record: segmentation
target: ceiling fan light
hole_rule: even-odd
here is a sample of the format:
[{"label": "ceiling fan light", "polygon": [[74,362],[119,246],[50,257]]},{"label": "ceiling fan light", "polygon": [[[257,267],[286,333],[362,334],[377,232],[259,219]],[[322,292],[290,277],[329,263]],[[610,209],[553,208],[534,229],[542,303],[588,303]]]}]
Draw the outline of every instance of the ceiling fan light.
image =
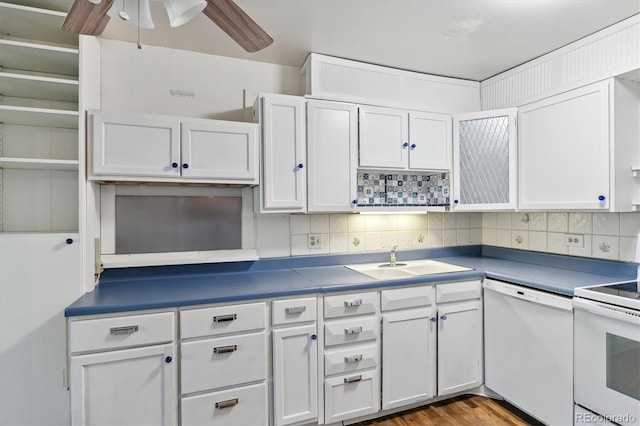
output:
[{"label": "ceiling fan light", "polygon": [[139,25],[141,28],[150,29],[155,28],[151,15],[149,0],[113,0],[112,6],[107,13],[110,17],[122,22],[135,26],[138,26],[138,10],[140,13]]},{"label": "ceiling fan light", "polygon": [[207,4],[206,0],[163,0],[164,5],[168,15],[171,27],[176,27],[184,24],[188,22],[200,13],[205,8]]}]

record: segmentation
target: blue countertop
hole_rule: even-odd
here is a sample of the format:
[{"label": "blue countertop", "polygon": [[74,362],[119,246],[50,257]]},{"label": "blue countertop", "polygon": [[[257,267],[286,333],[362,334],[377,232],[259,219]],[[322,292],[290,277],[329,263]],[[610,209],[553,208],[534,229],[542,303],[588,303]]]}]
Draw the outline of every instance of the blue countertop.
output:
[{"label": "blue countertop", "polygon": [[184,306],[343,291],[354,291],[375,288],[488,277],[566,296],[573,296],[574,288],[636,279],[637,264],[539,253],[485,246],[468,246],[438,249],[411,250],[398,253],[398,258],[404,260],[431,259],[472,268],[472,271],[430,275],[392,280],[377,280],[349,269],[343,265],[388,261],[388,253],[373,253],[295,257],[223,264],[192,265],[117,269],[105,271],[94,291],[85,294],[65,310],[65,316],[76,316]]}]

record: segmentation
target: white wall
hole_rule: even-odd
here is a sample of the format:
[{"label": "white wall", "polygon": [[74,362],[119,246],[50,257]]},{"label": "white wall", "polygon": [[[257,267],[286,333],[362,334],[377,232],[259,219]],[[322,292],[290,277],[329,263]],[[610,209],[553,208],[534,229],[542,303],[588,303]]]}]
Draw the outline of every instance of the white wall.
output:
[{"label": "white wall", "polygon": [[[112,40],[100,39],[102,80],[101,89],[101,109],[112,110],[176,115],[248,122],[245,107],[251,107],[258,92],[303,95],[303,84],[299,67],[283,66],[186,51],[149,46],[138,49],[135,44]],[[176,89],[195,93],[195,97],[171,96],[170,91]]]}]

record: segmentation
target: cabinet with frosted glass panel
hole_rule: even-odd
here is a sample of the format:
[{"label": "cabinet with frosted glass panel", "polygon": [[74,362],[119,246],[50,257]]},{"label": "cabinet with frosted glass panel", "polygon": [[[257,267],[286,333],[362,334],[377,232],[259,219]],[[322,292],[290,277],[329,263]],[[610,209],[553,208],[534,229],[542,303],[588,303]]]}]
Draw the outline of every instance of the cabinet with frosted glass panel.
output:
[{"label": "cabinet with frosted glass panel", "polygon": [[503,109],[456,115],[453,119],[453,180],[452,207],[458,211],[489,210],[516,210],[516,166],[517,162],[516,147],[516,109]]}]

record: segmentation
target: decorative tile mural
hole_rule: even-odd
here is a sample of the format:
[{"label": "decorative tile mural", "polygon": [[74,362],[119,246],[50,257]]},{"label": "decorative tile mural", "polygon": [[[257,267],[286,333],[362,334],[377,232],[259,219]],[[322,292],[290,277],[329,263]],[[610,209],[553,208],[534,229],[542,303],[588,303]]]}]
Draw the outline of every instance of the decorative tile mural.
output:
[{"label": "decorative tile mural", "polygon": [[450,202],[450,184],[449,173],[425,174],[400,174],[376,171],[359,170],[357,176],[358,207],[379,206],[448,206]]}]

